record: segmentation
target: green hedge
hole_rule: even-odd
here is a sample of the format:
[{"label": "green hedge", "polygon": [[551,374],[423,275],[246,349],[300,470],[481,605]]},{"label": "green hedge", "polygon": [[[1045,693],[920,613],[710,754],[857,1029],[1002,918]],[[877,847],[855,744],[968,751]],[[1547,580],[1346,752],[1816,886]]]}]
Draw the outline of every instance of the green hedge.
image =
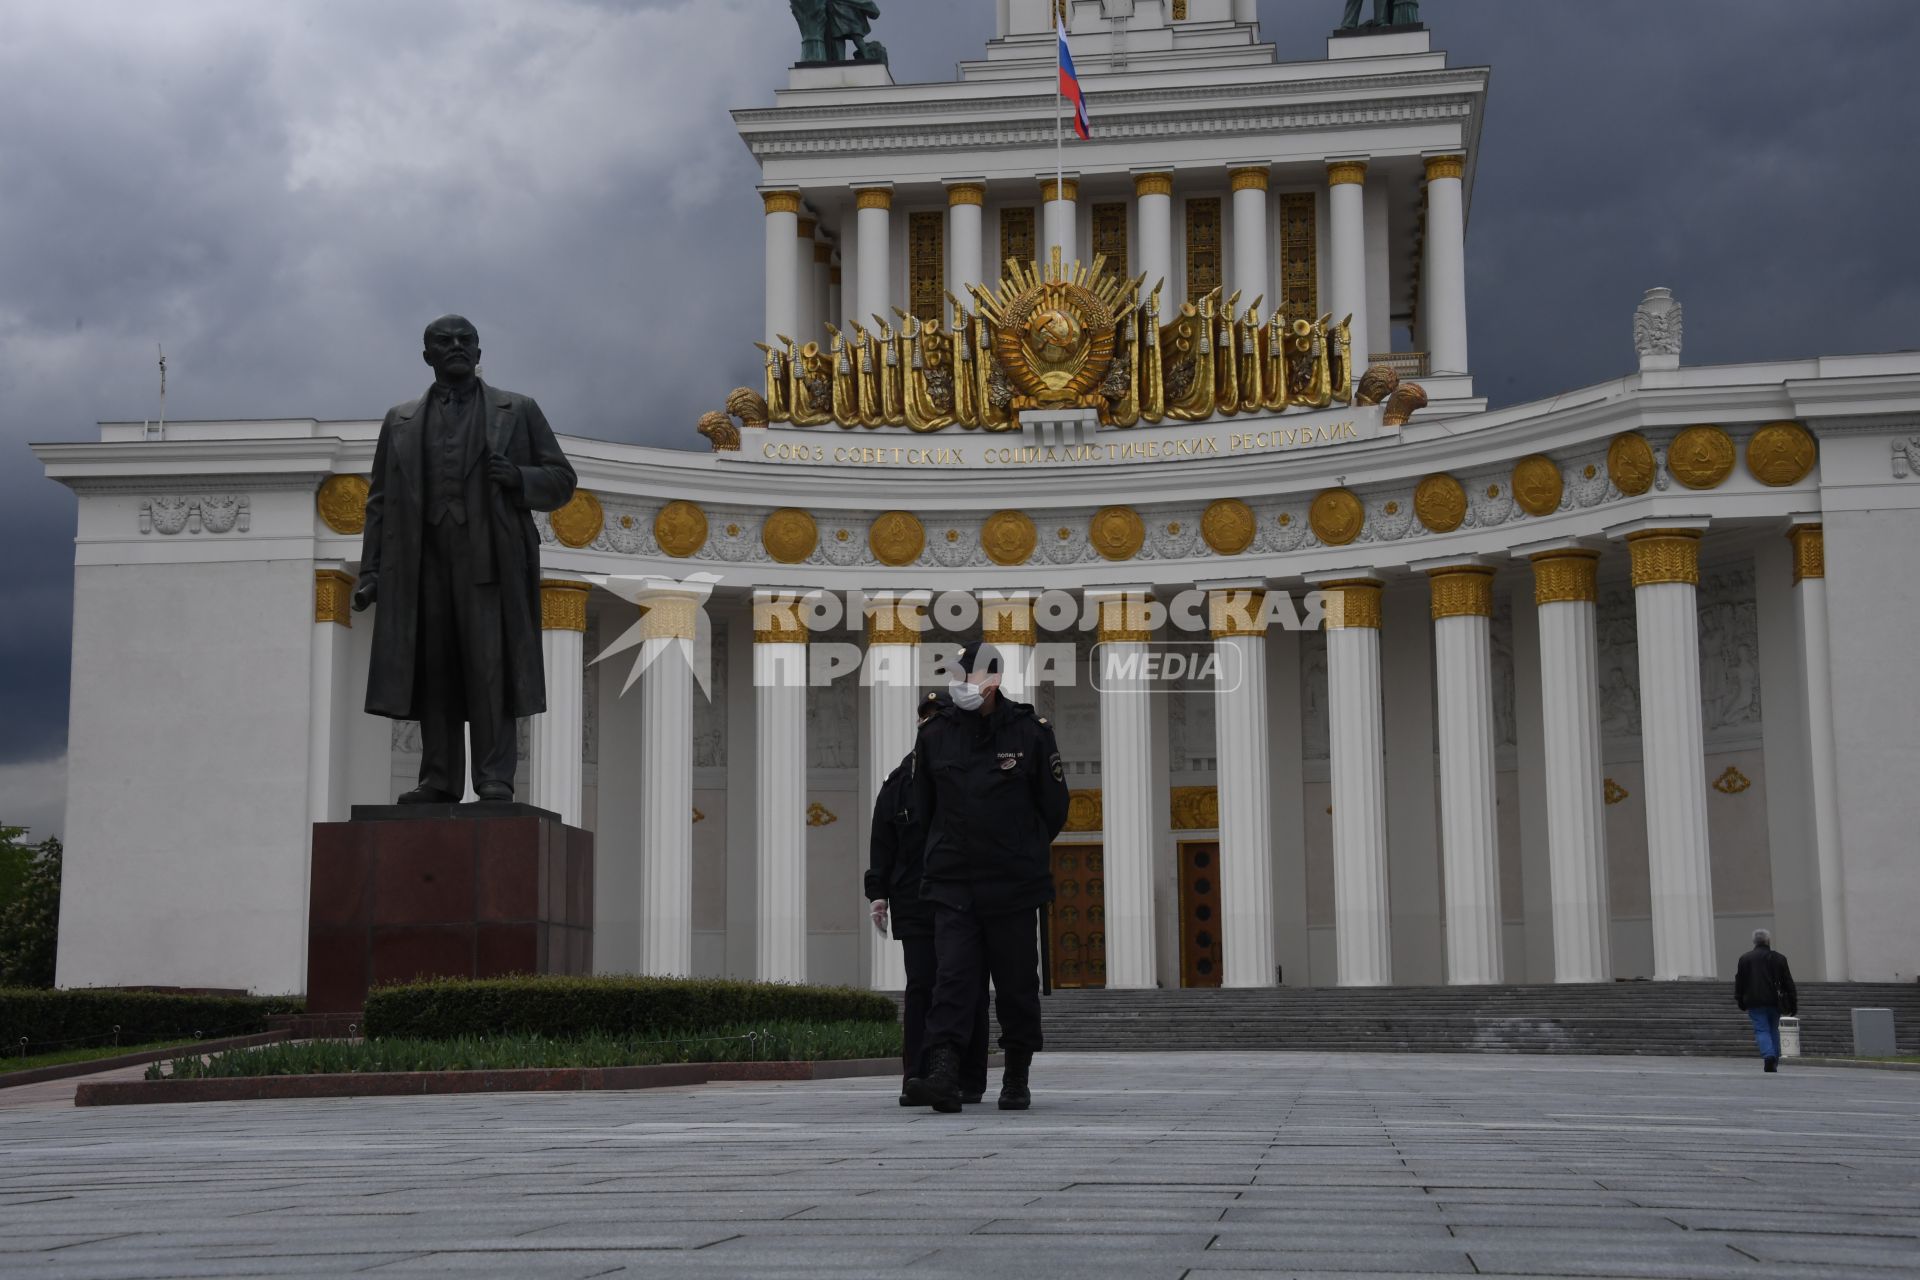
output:
[{"label": "green hedge", "polygon": [[116,1034],[121,1044],[241,1035],[265,1030],[269,1014],[301,1011],[305,1003],[296,997],[215,996],[84,988],[60,990],[0,988],[0,1057],[18,1054],[22,1037],[29,1042],[28,1052],[114,1043]]},{"label": "green hedge", "polygon": [[367,995],[364,1030],[369,1037],[444,1040],[466,1037],[532,1035],[558,1039],[659,1034],[670,1030],[710,1028],[762,1022],[894,1022],[899,1014],[892,998],[857,989],[709,979],[553,976],[470,980],[435,980],[378,988]]}]

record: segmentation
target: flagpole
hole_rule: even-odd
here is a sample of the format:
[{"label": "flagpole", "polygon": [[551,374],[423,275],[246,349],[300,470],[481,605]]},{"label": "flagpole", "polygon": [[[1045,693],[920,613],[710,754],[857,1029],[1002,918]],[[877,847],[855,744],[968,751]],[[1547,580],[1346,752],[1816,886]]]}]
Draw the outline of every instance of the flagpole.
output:
[{"label": "flagpole", "polygon": [[[1060,8],[1055,8],[1056,27],[1056,182],[1055,201],[1064,201],[1064,158],[1063,116],[1064,96],[1061,80],[1064,69],[1061,51],[1064,47],[1064,16]],[[1066,264],[1062,262],[1062,273],[1064,277]]]}]

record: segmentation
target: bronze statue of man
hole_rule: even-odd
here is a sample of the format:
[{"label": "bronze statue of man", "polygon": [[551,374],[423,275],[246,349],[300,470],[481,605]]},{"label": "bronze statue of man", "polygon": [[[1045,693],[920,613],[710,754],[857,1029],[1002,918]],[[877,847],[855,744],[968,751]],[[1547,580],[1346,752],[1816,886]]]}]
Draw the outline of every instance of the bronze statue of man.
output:
[{"label": "bronze statue of man", "polygon": [[424,396],[389,409],[379,433],[367,501],[360,572],[352,603],[357,612],[377,602],[365,709],[369,714],[420,721],[423,752],[418,786],[400,797],[402,803],[457,803],[464,792],[465,737],[471,736],[473,790],[482,801],[511,801],[517,760],[516,719],[546,710],[540,626],[538,536],[530,512],[561,508],[574,493],[575,475],[537,404],[530,398],[484,385],[477,372],[480,355],[477,331],[465,318],[448,314],[425,329],[423,357],[436,379]]}]

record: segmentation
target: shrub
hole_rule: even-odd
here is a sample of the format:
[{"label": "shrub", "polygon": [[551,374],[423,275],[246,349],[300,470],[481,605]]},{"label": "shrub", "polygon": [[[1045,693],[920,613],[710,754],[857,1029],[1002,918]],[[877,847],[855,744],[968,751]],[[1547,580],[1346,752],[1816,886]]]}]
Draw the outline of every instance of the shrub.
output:
[{"label": "shrub", "polygon": [[773,1022],[895,1022],[899,1013],[891,997],[858,989],[713,979],[531,976],[478,980],[444,979],[390,986],[368,993],[364,1025],[368,1037],[448,1040],[476,1036],[541,1036],[553,1039],[657,1035],[666,1031]]},{"label": "shrub", "polygon": [[114,1043],[116,1033],[121,1044],[163,1041],[184,1041],[265,1031],[269,1014],[300,1011],[304,1006],[298,998],[198,995],[106,989],[0,989],[0,1055],[18,1053],[21,1038],[29,1041],[29,1051]]},{"label": "shrub", "polygon": [[13,986],[50,988],[54,984],[62,856],[62,844],[57,838],[48,838],[35,845],[26,845],[19,839],[27,833],[20,827],[0,827],[0,987]]}]

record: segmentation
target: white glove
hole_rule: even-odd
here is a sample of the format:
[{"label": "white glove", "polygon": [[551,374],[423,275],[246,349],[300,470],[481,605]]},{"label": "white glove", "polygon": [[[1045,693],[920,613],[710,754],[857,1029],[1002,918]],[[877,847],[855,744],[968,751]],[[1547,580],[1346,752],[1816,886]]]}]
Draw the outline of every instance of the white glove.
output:
[{"label": "white glove", "polygon": [[871,902],[870,915],[874,926],[881,936],[888,936],[888,922],[889,904],[887,900],[879,899]]}]

